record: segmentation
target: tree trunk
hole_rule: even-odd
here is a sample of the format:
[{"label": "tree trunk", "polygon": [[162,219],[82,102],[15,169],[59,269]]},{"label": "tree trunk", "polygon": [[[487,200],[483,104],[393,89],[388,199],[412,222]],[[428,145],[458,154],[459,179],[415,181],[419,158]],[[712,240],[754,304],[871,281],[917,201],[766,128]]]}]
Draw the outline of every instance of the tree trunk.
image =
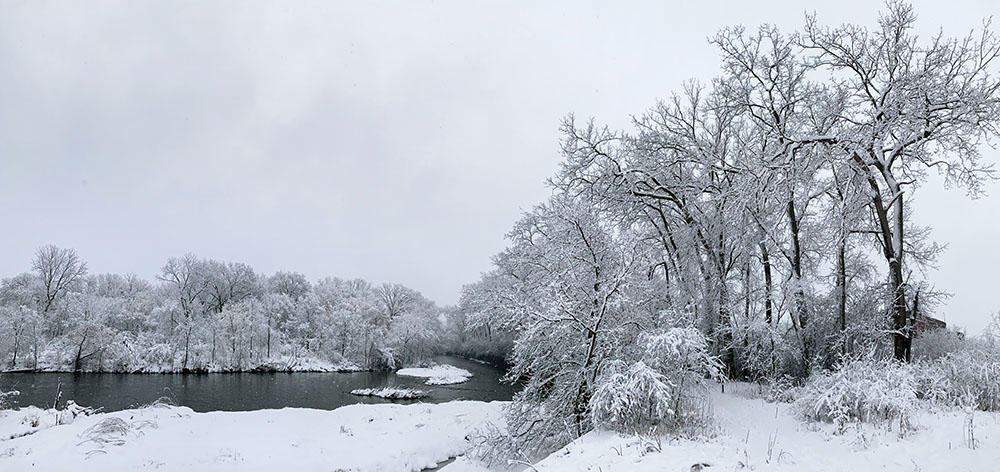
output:
[{"label": "tree trunk", "polygon": [[773,311],[772,290],[773,282],[771,265],[769,257],[769,253],[765,242],[761,241],[759,244],[761,252],[763,269],[765,282],[765,317],[766,323],[770,325],[773,321]]},{"label": "tree trunk", "polygon": [[908,325],[907,327],[908,311],[905,296],[905,287],[901,265],[897,259],[890,262],[890,284],[893,289],[893,301],[892,320],[894,357],[898,360],[906,362],[910,362],[910,355],[911,341]]},{"label": "tree trunk", "polygon": [[809,323],[803,284],[802,255],[800,240],[800,232],[799,221],[797,217],[794,199],[790,199],[787,203],[787,215],[789,219],[791,241],[792,245],[791,263],[793,286],[793,306],[794,312],[793,327],[797,327],[802,343],[803,365],[806,371],[810,369],[812,350],[812,342],[810,336],[805,332]]},{"label": "tree trunk", "polygon": [[[893,333],[893,351],[895,359],[909,362],[910,340],[906,324],[908,320],[904,281],[902,270],[903,242],[903,196],[898,184],[889,171],[882,166],[876,165],[887,185],[891,196],[889,206],[895,205],[893,225],[889,220],[889,208],[882,199],[880,188],[874,174],[869,170],[867,177],[871,190],[873,206],[879,226],[879,235],[883,248],[883,253],[888,265],[888,280],[891,297],[891,317]],[[864,166],[866,165],[855,154],[855,161]]]},{"label": "tree trunk", "polygon": [[191,333],[192,329],[191,329],[190,320],[185,335],[185,340],[184,355],[182,363],[182,370],[186,370],[188,365],[189,353],[189,349]]},{"label": "tree trunk", "polygon": [[752,315],[750,314],[751,308],[751,269],[750,260],[748,257],[743,265],[744,305],[744,320],[748,323]]},{"label": "tree trunk", "polygon": [[736,374],[734,348],[732,340],[731,319],[731,315],[729,309],[729,299],[728,288],[724,280],[720,278],[718,282],[718,300],[719,306],[717,334],[718,342],[721,343],[720,350],[720,359],[725,367],[727,375],[731,378]]},{"label": "tree trunk", "polygon": [[[903,254],[904,202],[902,192],[899,185],[887,170],[882,172],[888,186],[892,199],[889,204],[891,208],[894,204],[892,226],[890,230],[887,224],[883,224],[883,238],[886,242],[885,253],[889,267],[889,281],[892,294],[892,313],[893,347],[894,357],[899,361],[909,362],[911,341],[908,324],[908,309],[905,296],[905,279],[903,275]],[[879,216],[888,224],[888,213],[889,208],[885,208]]]},{"label": "tree trunk", "polygon": [[33,340],[33,369],[38,369],[38,334],[37,323],[32,325]]},{"label": "tree trunk", "polygon": [[81,340],[78,346],[74,362],[74,371],[81,371],[82,354],[82,350],[86,342],[89,329],[85,329]]},{"label": "tree trunk", "polygon": [[10,366],[12,369],[16,367],[16,363],[18,354],[20,340],[20,336],[16,336],[14,340],[13,355]]},{"label": "tree trunk", "polygon": [[847,328],[846,305],[847,294],[846,281],[846,235],[842,234],[838,246],[838,252],[836,282],[838,301],[837,306],[837,312],[840,325],[841,343],[841,350],[843,355],[847,355],[847,341],[845,337]]}]

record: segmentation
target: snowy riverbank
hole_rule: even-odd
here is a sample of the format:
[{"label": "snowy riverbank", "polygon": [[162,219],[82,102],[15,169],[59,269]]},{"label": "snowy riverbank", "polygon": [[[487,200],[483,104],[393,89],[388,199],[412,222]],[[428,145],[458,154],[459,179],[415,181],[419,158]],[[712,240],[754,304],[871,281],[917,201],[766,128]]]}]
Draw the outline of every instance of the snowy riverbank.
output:
[{"label": "snowy riverbank", "polygon": [[[389,405],[351,405],[331,411],[292,408],[243,412],[196,413],[185,407],[154,407],[72,418],[63,414],[71,424],[55,426],[55,411],[27,408],[17,411],[0,411],[0,470],[87,471],[156,469],[170,471],[244,470],[353,471],[418,471],[465,453],[476,430],[488,422],[501,423],[501,403],[459,401],[439,404]],[[897,472],[958,470],[987,471],[1000,462],[1000,413],[973,412],[971,420],[976,449],[969,448],[970,418],[964,411],[924,411],[916,416],[916,430],[900,437],[897,430],[867,426],[838,432],[833,425],[804,424],[791,416],[788,404],[776,404],[739,395],[714,393],[711,404],[718,421],[708,437],[697,440],[625,436],[593,431],[533,465],[536,471],[687,471],[697,464],[711,464],[703,470],[810,471],[824,472],[866,470]],[[446,472],[482,472],[487,470],[464,457],[441,469]],[[740,385],[731,385],[727,391],[741,391]]]},{"label": "snowy riverbank", "polygon": [[74,372],[97,373],[132,373],[141,374],[194,373],[240,373],[263,372],[298,372],[327,373],[338,372],[343,373],[368,371],[355,363],[347,361],[334,363],[314,358],[277,357],[269,359],[241,368],[233,368],[211,363],[195,367],[185,368],[170,364],[147,364],[124,367],[87,368],[76,371],[71,366],[40,363],[38,368],[23,368],[0,371],[0,374],[7,373],[70,373]]},{"label": "snowy riverbank", "polygon": [[[717,424],[709,437],[698,440],[626,436],[605,432],[592,432],[555,452],[526,470],[538,472],[612,472],[695,471],[712,472],[751,471],[782,471],[838,472],[871,471],[898,472],[965,471],[982,472],[996,470],[1000,459],[1000,413],[973,412],[971,423],[976,449],[969,448],[969,415],[962,411],[924,411],[916,415],[916,430],[900,438],[897,426],[891,431],[869,425],[861,427],[851,426],[841,433],[831,424],[807,424],[795,419],[789,411],[790,405],[716,392],[711,397]],[[467,459],[461,458],[444,468],[442,472],[483,472],[487,470]],[[746,391],[747,384],[731,384],[726,391]]]},{"label": "snowy riverbank", "polygon": [[[34,409],[18,411],[0,411],[0,430],[6,435],[38,429],[36,434],[0,441],[0,470],[91,471],[156,469],[162,471],[290,470],[303,471],[417,471],[428,468],[466,451],[469,446],[468,436],[485,423],[499,421],[502,402],[457,401],[440,404],[388,405],[351,405],[331,411],[289,408],[277,410],[198,413],[184,407],[154,407],[77,417],[71,424],[51,426],[50,412]],[[26,418],[41,418],[37,429],[21,422]]]}]

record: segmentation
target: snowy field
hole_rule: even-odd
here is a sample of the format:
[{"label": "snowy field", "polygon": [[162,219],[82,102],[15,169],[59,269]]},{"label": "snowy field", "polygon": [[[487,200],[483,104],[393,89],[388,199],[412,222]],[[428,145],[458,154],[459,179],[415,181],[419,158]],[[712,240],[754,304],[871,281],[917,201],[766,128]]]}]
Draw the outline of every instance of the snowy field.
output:
[{"label": "snowy field", "polygon": [[469,371],[450,365],[442,364],[424,368],[407,368],[401,369],[396,372],[397,375],[418,377],[426,378],[426,384],[431,385],[446,385],[462,383],[467,381],[473,376]]},{"label": "snowy field", "polygon": [[[466,436],[488,421],[498,422],[502,403],[457,401],[443,404],[387,405],[351,405],[331,411],[296,409],[198,413],[184,407],[154,407],[78,417],[69,424],[45,428],[55,422],[52,413],[33,408],[16,411],[0,411],[0,469],[4,471],[116,471],[139,470],[182,471],[394,471],[418,471],[465,452],[469,446]],[[5,438],[35,429],[36,433],[14,439]],[[34,429],[29,423],[38,416],[40,424]]]},{"label": "snowy field", "polygon": [[[717,423],[715,436],[704,440],[628,437],[613,433],[591,432],[524,470],[543,472],[610,471],[661,472],[685,472],[699,470],[706,472],[727,472],[743,470],[766,471],[852,472],[858,471],[913,472],[989,472],[1000,470],[1000,413],[975,412],[972,421],[976,449],[970,449],[968,415],[962,411],[927,411],[918,415],[917,430],[900,439],[897,428],[890,431],[868,425],[862,428],[849,427],[846,432],[838,434],[832,425],[809,425],[796,420],[789,411],[790,404],[777,404],[730,394],[713,394],[713,402]],[[442,469],[446,472],[482,472],[488,470],[463,457]]]}]

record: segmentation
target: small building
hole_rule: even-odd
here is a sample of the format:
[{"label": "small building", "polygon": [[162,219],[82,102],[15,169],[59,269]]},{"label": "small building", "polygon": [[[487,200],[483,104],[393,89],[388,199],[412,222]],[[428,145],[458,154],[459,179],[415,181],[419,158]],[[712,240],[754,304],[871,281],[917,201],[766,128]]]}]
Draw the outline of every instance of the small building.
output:
[{"label": "small building", "polygon": [[917,337],[924,333],[940,329],[947,329],[947,323],[943,321],[933,317],[921,315],[918,314],[915,319],[912,326],[912,336]]}]

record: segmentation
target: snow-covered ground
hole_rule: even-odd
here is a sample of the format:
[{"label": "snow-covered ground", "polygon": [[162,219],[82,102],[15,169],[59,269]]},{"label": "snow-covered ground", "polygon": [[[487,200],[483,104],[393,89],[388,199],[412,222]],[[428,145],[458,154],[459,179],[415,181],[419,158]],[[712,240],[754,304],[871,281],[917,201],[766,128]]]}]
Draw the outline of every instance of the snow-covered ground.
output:
[{"label": "snow-covered ground", "polygon": [[[170,471],[265,471],[284,470],[309,471],[419,471],[465,452],[470,445],[467,436],[488,421],[498,422],[502,403],[459,401],[440,404],[388,405],[350,405],[331,411],[286,408],[279,410],[197,413],[185,407],[152,407],[78,417],[70,424],[52,426],[51,412],[34,409],[18,411],[0,411],[0,432],[5,435],[39,429],[35,434],[0,441],[0,471],[87,471],[151,470]],[[40,425],[36,429],[22,420],[39,416]]]},{"label": "snow-covered ground", "polygon": [[[714,394],[713,402],[718,424],[714,437],[703,440],[629,437],[607,432],[592,432],[557,451],[527,470],[540,472],[615,471],[683,472],[698,470],[705,472],[756,471],[803,471],[822,472],[845,471],[928,472],[963,471],[988,472],[1000,470],[1000,413],[974,412],[972,421],[976,450],[969,449],[967,412],[959,411],[926,411],[916,416],[916,431],[900,438],[896,427],[891,431],[869,425],[863,428],[851,427],[839,435],[833,425],[806,425],[791,416],[788,404],[778,404],[727,394]],[[487,471],[468,459],[461,458],[441,470],[445,472]]]},{"label": "snow-covered ground", "polygon": [[396,372],[397,375],[420,377],[427,378],[426,384],[431,385],[443,385],[456,384],[468,381],[473,376],[469,371],[453,366],[445,364],[441,364],[425,368],[409,368],[401,369]]},{"label": "snow-covered ground", "polygon": [[[330,411],[299,409],[198,413],[182,407],[151,407],[90,416],[62,417],[68,424],[55,426],[55,411],[26,408],[19,411],[0,411],[0,470],[187,470],[418,471],[466,452],[477,429],[488,422],[501,423],[501,403],[459,402],[432,405],[353,405]],[[702,463],[702,471],[815,471],[819,472],[873,470],[893,472],[968,471],[994,471],[1000,463],[1000,413],[975,412],[971,416],[971,431],[976,447],[970,449],[970,415],[962,411],[925,411],[914,417],[916,430],[900,437],[899,431],[869,425],[840,432],[832,425],[804,424],[791,416],[788,404],[776,404],[739,395],[714,393],[712,403],[718,424],[702,440],[626,436],[605,432],[592,432],[526,469],[538,471],[691,471]],[[462,458],[441,469],[446,472],[486,471],[472,460]],[[727,391],[741,390],[739,385],[731,385]]]}]

